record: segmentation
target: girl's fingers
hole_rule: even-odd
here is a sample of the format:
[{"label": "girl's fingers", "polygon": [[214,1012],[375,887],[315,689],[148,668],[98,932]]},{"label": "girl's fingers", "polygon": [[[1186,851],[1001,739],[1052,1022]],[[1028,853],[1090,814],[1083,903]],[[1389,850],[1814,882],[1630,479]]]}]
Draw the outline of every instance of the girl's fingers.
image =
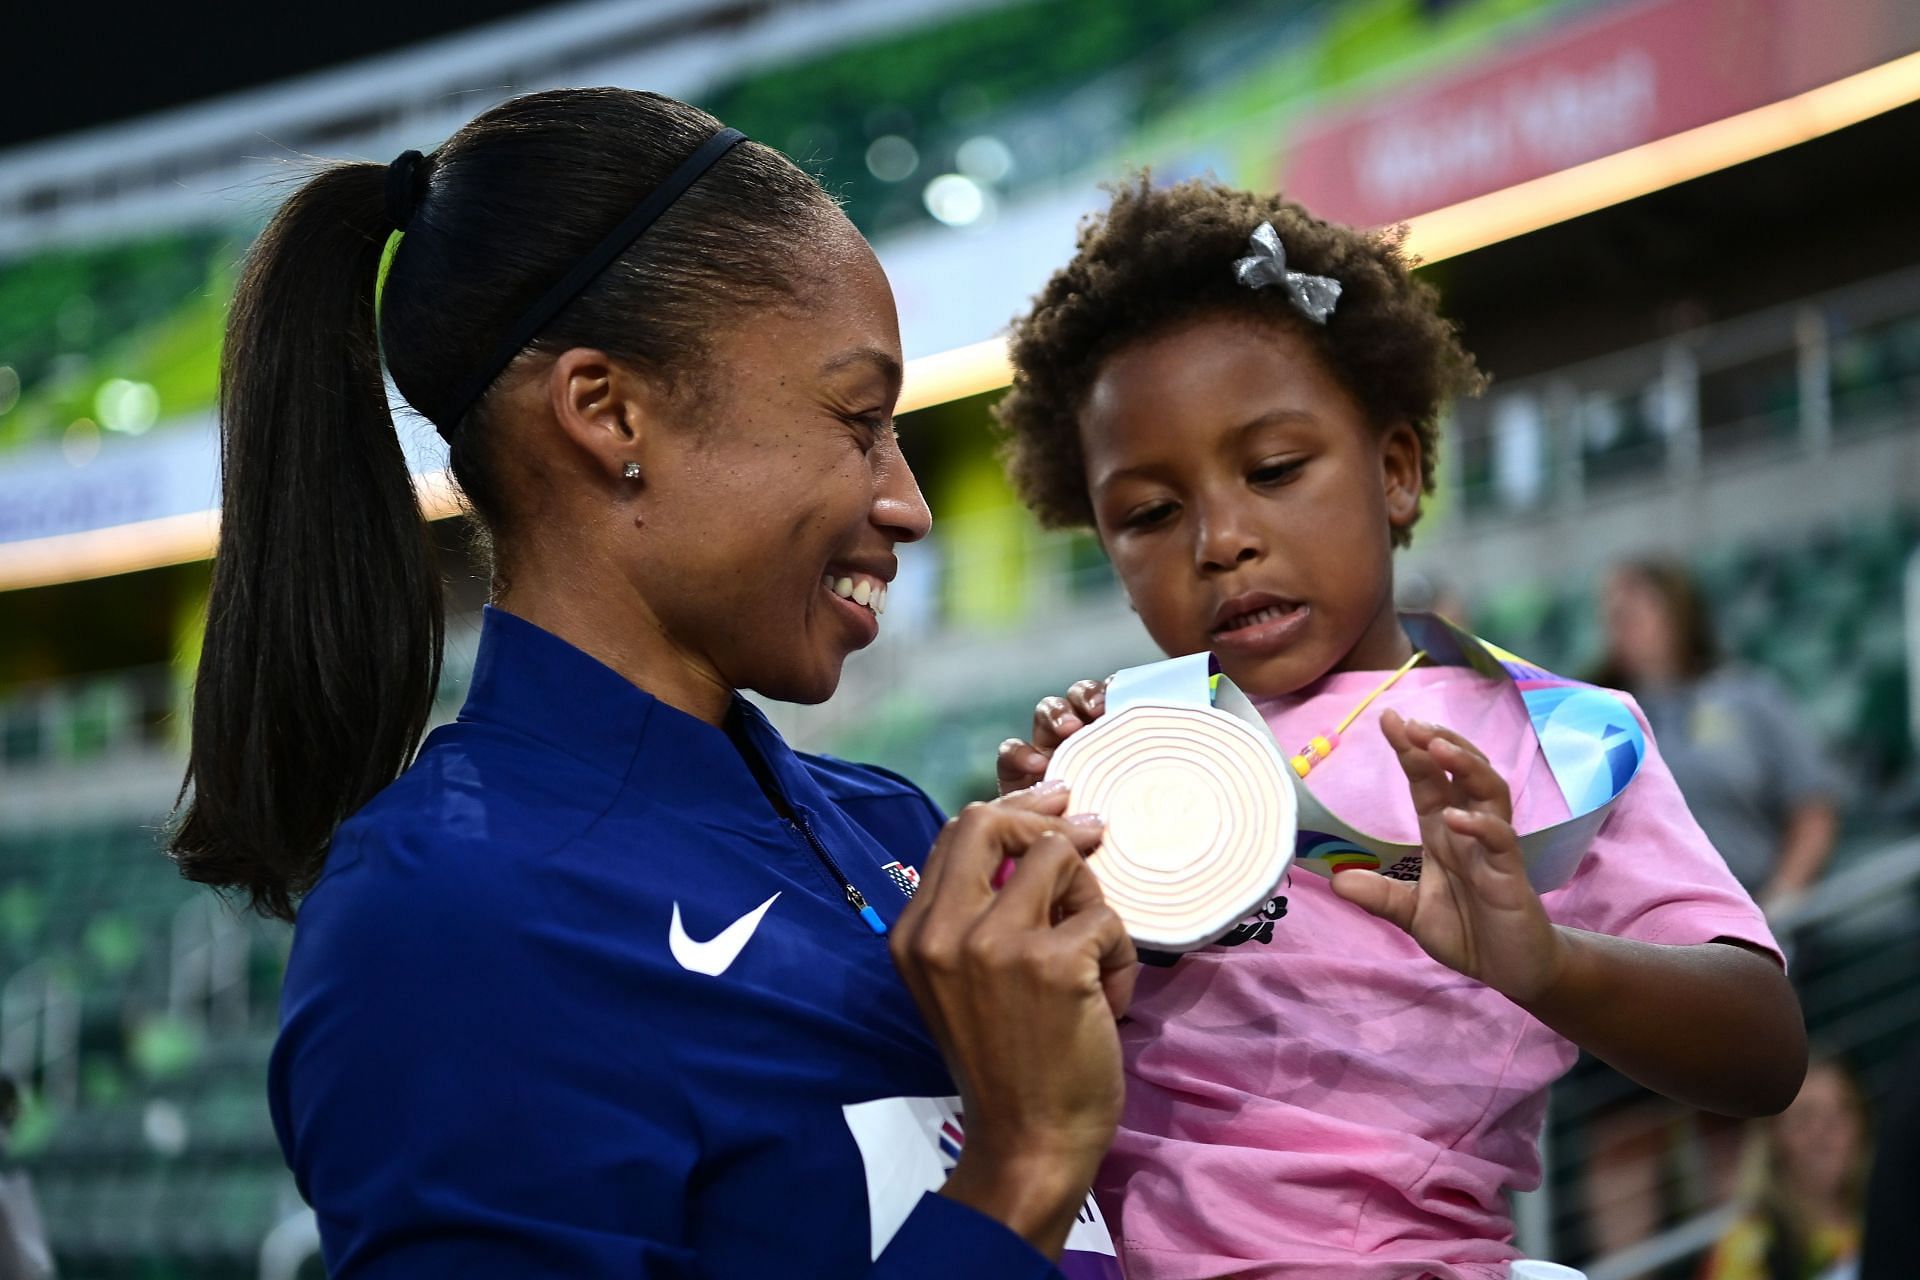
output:
[{"label": "girl's fingers", "polygon": [[1064,697],[1050,696],[1041,700],[1035,708],[1031,741],[1036,748],[1049,754],[1069,736],[1085,725]]},{"label": "girl's fingers", "polygon": [[1390,710],[1382,714],[1380,723],[1383,733],[1394,748],[1401,767],[1407,779],[1416,810],[1424,819],[1447,805],[1450,796],[1451,783],[1445,770],[1430,752],[1414,743],[1408,732],[1408,724],[1396,713]]},{"label": "girl's fingers", "polygon": [[1517,834],[1511,823],[1497,814],[1449,806],[1442,814],[1442,819],[1449,830],[1471,842],[1491,866],[1503,871],[1516,871],[1524,874],[1524,859],[1519,847]]},{"label": "girl's fingers", "polygon": [[1054,752],[1064,740],[1104,714],[1105,681],[1083,680],[1072,686],[1065,696],[1050,696],[1042,699],[1035,707],[1029,741],[1011,737],[1001,743],[996,754],[996,779],[1002,795],[1044,776]]},{"label": "girl's fingers", "polygon": [[1430,745],[1433,740],[1444,741],[1453,745],[1483,761],[1488,759],[1482,751],[1471,741],[1455,731],[1432,722],[1422,721],[1410,722],[1410,728],[1417,736],[1422,745]]},{"label": "girl's fingers", "polygon": [[1083,723],[1090,723],[1103,715],[1105,710],[1106,681],[1102,680],[1081,680],[1070,687],[1066,696],[1069,707]]},{"label": "girl's fingers", "polygon": [[1416,884],[1391,879],[1371,870],[1356,868],[1337,872],[1332,876],[1331,887],[1336,895],[1377,917],[1386,920],[1402,930],[1411,930],[1417,898]]},{"label": "girl's fingers", "polygon": [[[1424,853],[1448,878],[1469,879],[1478,851],[1464,845],[1474,837],[1450,824],[1443,815],[1449,812],[1470,812],[1494,820],[1511,835],[1511,809],[1506,783],[1473,745],[1453,732],[1425,722],[1407,722],[1390,710],[1382,715],[1382,725],[1391,744],[1398,738],[1397,752],[1419,816]],[[1518,860],[1517,842],[1512,843],[1513,857]]]},{"label": "girl's fingers", "polygon": [[1493,813],[1506,817],[1511,815],[1511,798],[1507,783],[1484,756],[1470,746],[1464,746],[1452,738],[1435,734],[1428,748],[1431,757],[1450,774],[1454,806]]},{"label": "girl's fingers", "polygon": [[999,791],[1002,796],[1031,785],[1043,777],[1050,761],[1049,755],[1033,747],[1031,743],[1018,738],[1010,738],[1001,743],[996,754],[996,777]]},{"label": "girl's fingers", "polygon": [[1409,749],[1412,745],[1408,730],[1408,722],[1397,712],[1390,708],[1383,711],[1378,723],[1383,735],[1396,753]]},{"label": "girl's fingers", "polygon": [[1507,784],[1480,749],[1461,734],[1437,724],[1417,720],[1400,722],[1401,733],[1410,744],[1426,751],[1450,776],[1448,791],[1451,804],[1459,807],[1490,810],[1511,816],[1511,799]]}]

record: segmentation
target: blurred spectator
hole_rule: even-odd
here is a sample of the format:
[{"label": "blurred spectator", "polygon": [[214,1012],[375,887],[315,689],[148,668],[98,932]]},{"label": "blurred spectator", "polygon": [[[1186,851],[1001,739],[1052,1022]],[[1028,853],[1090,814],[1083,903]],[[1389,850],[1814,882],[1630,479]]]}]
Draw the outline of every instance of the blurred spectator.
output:
[{"label": "blurred spectator", "polygon": [[[1862,1092],[1851,1074],[1835,1060],[1814,1063],[1796,1100],[1781,1115],[1754,1124],[1742,1186],[1743,1216],[1713,1250],[1701,1272],[1699,1280],[1854,1280],[1858,1275],[1863,1201],[1868,1161],[1867,1126]],[[1911,1203],[1903,1227],[1911,1231]]]},{"label": "blurred spectator", "polygon": [[45,1229],[27,1173],[10,1167],[9,1154],[12,1129],[20,1110],[20,1097],[14,1080],[0,1073],[0,1280],[49,1280],[55,1274]]},{"label": "blurred spectator", "polygon": [[[1839,785],[1824,753],[1780,686],[1762,672],[1722,661],[1700,590],[1684,566],[1662,558],[1624,562],[1606,577],[1600,603],[1607,652],[1592,682],[1627,691],[1637,699],[1689,808],[1734,875],[1773,918],[1797,899],[1819,875],[1833,850]],[[1602,1255],[1639,1243],[1656,1229],[1662,1218],[1661,1167],[1683,1113],[1594,1064],[1584,1065],[1582,1087],[1613,1102],[1595,1109],[1586,1189],[1594,1245]],[[1690,1125],[1705,1143],[1709,1199],[1722,1200],[1731,1192],[1740,1140],[1737,1123],[1699,1114]]]},{"label": "blurred spectator", "polygon": [[1741,883],[1772,916],[1802,893],[1818,876],[1832,852],[1837,823],[1835,804],[1840,788],[1824,752],[1778,684],[1760,671],[1722,662],[1698,588],[1685,568],[1668,560],[1650,559],[1624,563],[1607,576],[1601,604],[1608,651],[1594,682],[1630,692],[1641,703],[1662,754],[1698,822]]},{"label": "blurred spectator", "polygon": [[1893,1076],[1876,1133],[1875,1153],[1865,1201],[1866,1220],[1858,1280],[1911,1280],[1920,1275],[1920,1230],[1916,1230],[1915,1207],[1920,1204],[1920,1044],[1916,1044],[1907,1055],[1904,1068]]}]

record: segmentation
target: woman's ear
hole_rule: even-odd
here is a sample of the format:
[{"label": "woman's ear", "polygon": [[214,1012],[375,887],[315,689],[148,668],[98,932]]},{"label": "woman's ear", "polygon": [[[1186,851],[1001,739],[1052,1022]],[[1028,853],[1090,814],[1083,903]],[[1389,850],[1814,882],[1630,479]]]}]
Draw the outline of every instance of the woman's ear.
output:
[{"label": "woman's ear", "polygon": [[549,407],[562,436],[588,470],[614,483],[630,485],[646,476],[648,446],[656,444],[662,395],[650,381],[622,365],[600,350],[570,347],[555,359],[546,379]]},{"label": "woman's ear", "polygon": [[1389,522],[1394,528],[1407,528],[1418,518],[1423,490],[1423,447],[1419,436],[1410,425],[1403,422],[1390,426],[1383,434],[1380,446],[1384,495]]}]

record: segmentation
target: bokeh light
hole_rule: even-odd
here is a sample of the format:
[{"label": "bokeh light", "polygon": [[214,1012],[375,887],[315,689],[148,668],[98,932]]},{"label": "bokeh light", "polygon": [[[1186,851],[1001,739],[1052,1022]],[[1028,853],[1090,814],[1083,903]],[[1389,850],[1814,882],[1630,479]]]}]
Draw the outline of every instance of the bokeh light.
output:
[{"label": "bokeh light", "polygon": [[108,430],[127,435],[141,435],[151,429],[157,420],[159,412],[159,399],[156,389],[150,384],[122,378],[115,378],[104,383],[96,394],[94,408],[100,424]]},{"label": "bokeh light", "polygon": [[98,455],[101,445],[101,433],[97,424],[90,418],[83,417],[72,421],[62,434],[61,441],[62,452],[68,462],[75,467],[85,466]]},{"label": "bokeh light", "polygon": [[990,135],[981,135],[969,139],[958,148],[955,158],[959,169],[965,175],[985,184],[999,183],[1008,178],[1014,167],[1014,158],[1008,146],[998,138]]},{"label": "bokeh light", "polygon": [[919,166],[919,153],[911,141],[897,134],[888,134],[874,140],[867,149],[866,162],[869,172],[883,182],[896,183],[911,177]]},{"label": "bokeh light", "polygon": [[923,199],[928,212],[941,223],[955,227],[969,227],[979,225],[992,211],[992,197],[979,183],[964,174],[948,173],[934,178],[925,188]]}]

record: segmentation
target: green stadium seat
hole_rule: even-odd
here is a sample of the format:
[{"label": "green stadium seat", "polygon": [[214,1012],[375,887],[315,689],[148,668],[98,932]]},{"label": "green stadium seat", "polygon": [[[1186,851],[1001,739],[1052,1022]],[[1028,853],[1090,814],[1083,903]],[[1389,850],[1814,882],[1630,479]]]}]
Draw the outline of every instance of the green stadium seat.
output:
[{"label": "green stadium seat", "polygon": [[37,701],[23,698],[9,700],[0,706],[0,761],[15,767],[43,758],[47,750],[45,720]]}]

